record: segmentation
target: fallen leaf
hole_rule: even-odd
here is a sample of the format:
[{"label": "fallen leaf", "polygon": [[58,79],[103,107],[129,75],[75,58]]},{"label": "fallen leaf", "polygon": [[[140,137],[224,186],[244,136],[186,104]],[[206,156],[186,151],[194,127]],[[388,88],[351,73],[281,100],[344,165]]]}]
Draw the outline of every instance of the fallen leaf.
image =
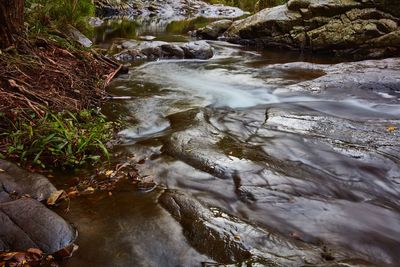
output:
[{"label": "fallen leaf", "polygon": [[393,125],[391,125],[387,127],[387,131],[389,132],[393,132],[397,130],[397,127]]},{"label": "fallen leaf", "polygon": [[241,239],[240,235],[235,235],[234,238],[235,240],[240,241]]},{"label": "fallen leaf", "polygon": [[11,259],[16,255],[17,255],[18,252],[7,252],[9,253],[5,253],[1,255],[3,260],[7,261]]},{"label": "fallen leaf", "polygon": [[87,187],[84,191],[84,193],[94,193],[95,189],[94,188],[89,186],[90,187]]},{"label": "fallen leaf", "polygon": [[106,176],[111,177],[115,174],[114,173],[112,170],[107,170],[105,173]]},{"label": "fallen leaf", "polygon": [[67,194],[69,198],[73,198],[79,195],[79,191],[75,190],[73,191],[71,191],[67,193]]},{"label": "fallen leaf", "polygon": [[4,172],[6,171],[0,168],[0,172]]},{"label": "fallen leaf", "polygon": [[53,192],[47,200],[47,204],[51,206],[55,205],[58,202],[64,199],[67,195],[65,191],[63,190],[59,190],[54,192]]}]

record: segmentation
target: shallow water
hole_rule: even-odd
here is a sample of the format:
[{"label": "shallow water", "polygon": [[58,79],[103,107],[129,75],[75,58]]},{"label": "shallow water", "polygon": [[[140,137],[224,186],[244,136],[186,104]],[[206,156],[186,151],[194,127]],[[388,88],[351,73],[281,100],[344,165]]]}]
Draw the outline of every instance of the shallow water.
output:
[{"label": "shallow water", "polygon": [[[131,66],[130,73],[116,78],[109,93],[121,96],[133,96],[131,100],[114,101],[104,105],[103,110],[109,117],[122,119],[128,125],[119,133],[123,143],[116,148],[114,162],[122,161],[132,155],[144,164],[139,165],[140,175],[150,175],[160,186],[150,193],[137,192],[129,182],[122,181],[110,197],[107,192],[81,197],[72,201],[69,213],[62,215],[75,224],[80,233],[78,251],[65,266],[198,266],[213,260],[192,248],[183,234],[183,229],[156,201],[163,188],[178,189],[238,217],[286,236],[292,236],[311,244],[331,244],[365,255],[380,266],[387,264],[394,267],[400,260],[400,179],[399,154],[388,149],[400,139],[395,132],[389,141],[386,136],[379,137],[387,125],[398,125],[400,118],[400,92],[393,90],[337,90],[315,93],[311,90],[295,90],[297,84],[322,77],[326,71],[322,65],[339,61],[330,57],[316,57],[282,50],[272,51],[257,51],[221,42],[211,42],[216,55],[210,60],[164,60]],[[183,40],[188,38],[165,32],[147,32],[163,39]],[[312,63],[286,68],[276,64],[300,61]],[[371,150],[367,142],[374,142],[381,145]],[[174,147],[182,139],[181,147]]]}]

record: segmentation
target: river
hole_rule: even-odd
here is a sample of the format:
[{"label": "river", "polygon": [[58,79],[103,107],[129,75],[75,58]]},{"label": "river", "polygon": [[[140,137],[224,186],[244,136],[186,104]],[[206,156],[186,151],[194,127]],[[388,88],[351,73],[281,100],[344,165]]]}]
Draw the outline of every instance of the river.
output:
[{"label": "river", "polygon": [[[61,213],[78,228],[80,234],[77,242],[80,248],[65,266],[213,266],[205,263],[216,262],[188,237],[183,227],[157,201],[164,189],[176,189],[251,224],[277,234],[313,245],[332,245],[355,254],[360,253],[377,266],[396,266],[400,260],[400,174],[398,153],[370,148],[368,142],[386,142],[378,138],[392,125],[397,125],[400,118],[399,91],[334,90],[321,93],[300,89],[295,86],[316,79],[331,71],[323,66],[344,60],[325,56],[315,56],[282,50],[259,51],[213,40],[214,57],[209,60],[166,60],[138,63],[131,66],[130,72],[117,78],[109,90],[114,96],[132,96],[133,99],[109,101],[102,109],[109,118],[122,120],[126,124],[119,134],[122,142],[113,151],[116,164],[132,156],[140,163],[137,167],[141,176],[152,177],[159,185],[150,192],[137,191],[129,181],[121,181],[111,195],[106,191],[80,197],[71,201],[69,213]],[[183,41],[190,39],[182,31],[190,30],[192,24],[205,23],[201,18],[193,22],[174,22],[166,26],[142,27],[128,23],[114,24],[97,35],[97,41],[106,48],[114,38],[154,35],[160,40]],[[196,240],[206,246],[209,240]],[[394,143],[398,142],[398,134],[393,134]],[[291,62],[308,62],[304,63],[285,64]]]}]

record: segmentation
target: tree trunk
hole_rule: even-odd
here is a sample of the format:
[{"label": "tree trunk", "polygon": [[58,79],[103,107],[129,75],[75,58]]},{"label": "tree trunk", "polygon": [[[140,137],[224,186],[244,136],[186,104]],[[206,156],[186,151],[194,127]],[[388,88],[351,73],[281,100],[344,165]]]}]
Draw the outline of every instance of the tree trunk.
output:
[{"label": "tree trunk", "polygon": [[16,43],[17,37],[22,35],[24,31],[24,0],[0,0],[0,49],[6,48]]}]

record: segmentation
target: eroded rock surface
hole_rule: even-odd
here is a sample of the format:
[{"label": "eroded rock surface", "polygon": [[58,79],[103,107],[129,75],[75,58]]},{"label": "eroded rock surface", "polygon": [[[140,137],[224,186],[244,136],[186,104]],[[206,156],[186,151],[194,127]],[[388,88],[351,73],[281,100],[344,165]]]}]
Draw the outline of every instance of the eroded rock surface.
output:
[{"label": "eroded rock surface", "polygon": [[291,0],[285,5],[265,9],[246,19],[235,21],[231,27],[224,33],[223,38],[231,42],[256,45],[267,47],[285,47],[297,49],[327,52],[334,52],[338,54],[349,54],[357,58],[376,58],[386,56],[398,55],[400,50],[400,37],[399,18],[387,9],[382,9],[383,6],[372,1],[350,0]]}]

